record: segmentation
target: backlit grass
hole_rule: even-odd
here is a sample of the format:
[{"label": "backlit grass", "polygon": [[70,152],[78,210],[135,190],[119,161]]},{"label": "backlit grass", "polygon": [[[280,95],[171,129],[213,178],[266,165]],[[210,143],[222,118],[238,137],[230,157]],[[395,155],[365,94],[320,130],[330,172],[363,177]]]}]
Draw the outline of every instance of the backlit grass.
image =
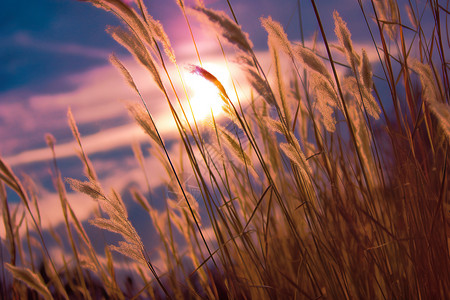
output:
[{"label": "backlit grass", "polygon": [[[129,5],[119,0],[87,0],[93,4],[114,14],[124,22],[121,28],[107,28],[112,37],[129,51],[148,71],[153,85],[161,91],[160,101],[165,101],[170,109],[178,134],[178,145],[169,147],[152,117],[150,101],[142,96],[133,76],[115,55],[110,59],[136,94],[136,102],[126,105],[130,114],[149,136],[151,156],[159,159],[166,172],[166,185],[173,196],[154,200],[164,202],[164,210],[155,209],[147,191],[134,189],[130,192],[150,218],[159,237],[157,251],[149,251],[132,224],[120,191],[105,191],[82,147],[83,142],[71,111],[68,117],[85,169],[86,180],[64,179],[58,168],[53,138],[49,135],[47,142],[54,155],[54,181],[65,220],[66,236],[58,237],[71,247],[63,265],[57,265],[48,250],[42,232],[38,201],[32,190],[27,190],[4,160],[0,160],[0,196],[6,236],[1,242],[9,252],[2,255],[3,265],[9,272],[3,272],[2,298],[124,299],[132,298],[217,299],[445,299],[449,297],[450,274],[448,241],[450,221],[448,151],[450,136],[448,5],[437,1],[354,1],[354,11],[362,16],[371,42],[362,49],[357,47],[337,7],[333,14],[335,36],[327,35],[315,1],[298,1],[302,8],[308,7],[315,16],[318,33],[313,43],[290,41],[280,23],[270,17],[260,19],[261,25],[267,32],[270,71],[263,68],[249,36],[242,30],[231,3],[227,12],[216,11],[204,6],[186,7],[183,1],[176,1],[192,37],[192,48],[198,49],[190,25],[193,21],[214,28],[225,62],[237,61],[252,90],[251,99],[242,99],[236,89],[228,89],[203,65],[204,61],[197,51],[198,61],[189,71],[214,87],[224,112],[220,115],[196,119],[195,110],[184,100],[184,90],[173,82],[186,82],[163,25],[149,15],[142,0]],[[122,240],[99,253],[95,251],[91,239],[67,202],[66,184],[98,201],[98,211],[90,223],[102,230],[118,233]],[[111,250],[129,258],[129,267],[139,280],[116,275],[117,262]],[[20,213],[9,208],[4,185],[17,193],[29,218],[23,219]],[[147,183],[149,174],[140,146],[134,146],[134,152]],[[155,260],[162,261],[165,268],[155,268]],[[26,227],[26,236],[19,235],[19,227]],[[185,174],[192,174],[188,187]],[[169,66],[178,71],[174,74],[168,72]],[[424,28],[421,21],[426,18],[428,27]],[[175,155],[177,146],[181,149],[181,155]]]}]

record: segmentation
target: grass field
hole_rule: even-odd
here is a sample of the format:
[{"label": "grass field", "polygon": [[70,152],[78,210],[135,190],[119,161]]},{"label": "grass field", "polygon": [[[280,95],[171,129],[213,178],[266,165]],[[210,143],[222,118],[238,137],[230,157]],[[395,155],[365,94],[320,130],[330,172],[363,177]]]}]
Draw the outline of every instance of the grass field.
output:
[{"label": "grass field", "polygon": [[[151,113],[150,100],[141,96],[141,88],[119,58],[111,54],[110,60],[140,100],[124,107],[149,136],[152,157],[158,157],[166,173],[166,184],[172,195],[163,200],[165,210],[155,209],[147,190],[131,190],[134,199],[149,216],[159,237],[157,251],[149,251],[133,225],[119,191],[105,191],[82,146],[83,142],[71,111],[68,118],[85,170],[85,181],[67,178],[59,171],[53,136],[47,135],[47,143],[54,156],[54,183],[65,219],[66,235],[52,237],[69,244],[71,251],[60,264],[51,256],[43,236],[37,197],[0,157],[0,196],[6,237],[1,242],[7,252],[2,253],[2,299],[26,299],[303,299],[448,299],[450,283],[449,241],[450,233],[449,152],[450,128],[449,34],[448,30],[449,4],[442,1],[354,1],[355,11],[360,14],[372,42],[363,49],[357,47],[337,7],[333,15],[335,36],[326,33],[316,1],[299,1],[314,12],[318,32],[313,41],[290,41],[280,23],[270,17],[259,19],[266,32],[270,62],[262,62],[253,49],[251,37],[242,30],[231,3],[226,13],[201,6],[187,7],[182,0],[176,1],[190,31],[192,22],[199,22],[214,29],[225,61],[238,61],[241,74],[252,88],[251,99],[240,99],[236,88],[227,89],[205,66],[200,53],[190,72],[212,85],[224,114],[200,118],[183,99],[185,91],[176,89],[173,82],[184,81],[180,66],[162,24],[149,15],[142,0],[127,4],[119,0],[87,0],[93,4],[116,15],[123,23],[123,27],[107,29],[111,36],[122,45],[145,67],[171,112],[178,136],[179,157],[173,155]],[[122,238],[119,243],[107,246],[99,253],[68,201],[66,189],[70,187],[98,202],[98,210],[90,222],[101,230],[117,233]],[[117,276],[116,252],[127,257],[134,277]],[[22,210],[11,210],[5,186],[20,197]],[[150,177],[140,147],[134,146],[134,154],[145,175]],[[192,33],[192,48],[197,49],[195,35]],[[156,259],[166,267],[155,268]],[[192,175],[188,187],[184,175]],[[168,71],[169,67],[179,71],[174,74]],[[270,72],[262,67],[270,64]]]}]

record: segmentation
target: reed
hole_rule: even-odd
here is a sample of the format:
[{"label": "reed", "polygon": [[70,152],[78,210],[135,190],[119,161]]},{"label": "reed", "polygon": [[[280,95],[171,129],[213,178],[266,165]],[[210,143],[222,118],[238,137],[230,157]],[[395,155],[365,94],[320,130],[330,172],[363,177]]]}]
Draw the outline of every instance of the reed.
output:
[{"label": "reed", "polygon": [[[315,1],[298,2],[299,8],[311,4],[321,37],[311,48],[289,39],[281,24],[270,17],[259,20],[267,32],[273,79],[262,67],[249,36],[241,27],[231,4],[227,1],[232,15],[205,7],[202,3],[190,8],[182,1],[176,1],[186,22],[200,65],[191,65],[191,72],[212,83],[223,103],[226,119],[213,116],[207,124],[189,120],[174,81],[185,82],[180,71],[174,75],[168,72],[168,63],[180,70],[172,46],[161,23],[152,17],[141,0],[128,4],[118,0],[86,0],[99,7],[112,12],[123,21],[123,27],[107,29],[111,36],[128,50],[147,70],[170,109],[178,133],[179,161],[163,139],[137,83],[122,62],[114,54],[110,58],[140,101],[126,105],[130,114],[149,137],[150,155],[159,159],[166,172],[165,184],[172,193],[167,199],[154,199],[144,156],[138,144],[133,149],[147,186],[147,191],[131,190],[132,197],[148,215],[160,239],[156,251],[148,252],[133,224],[119,191],[105,192],[82,146],[82,140],[72,113],[68,114],[69,123],[79,147],[79,156],[85,167],[86,181],[67,179],[72,189],[86,194],[99,203],[95,218],[89,222],[102,230],[118,233],[122,240],[116,245],[105,246],[105,253],[96,253],[84,228],[69,204],[56,157],[54,139],[49,136],[47,142],[54,155],[54,178],[64,216],[67,237],[72,253],[66,255],[62,266],[55,266],[42,237],[38,201],[27,188],[0,157],[0,193],[8,254],[2,256],[3,264],[10,273],[1,275],[14,280],[2,283],[3,298],[45,298],[182,299],[448,299],[450,282],[449,261],[450,196],[449,191],[450,95],[447,57],[448,33],[444,31],[448,8],[437,1],[426,2],[385,0],[355,1],[355,7],[359,7],[372,41],[361,49],[354,43],[347,24],[335,10],[333,14],[335,36],[327,36]],[[195,20],[214,28],[225,62],[234,57],[240,62],[241,70],[253,90],[251,99],[230,100],[230,95],[238,92],[229,90],[203,65],[190,24]],[[120,282],[116,275],[118,261],[112,258],[111,250],[129,258],[129,268],[142,282]],[[11,211],[4,189],[5,184],[18,194],[32,225],[17,210]],[[434,19],[433,31],[422,20],[425,15]],[[408,21],[401,18],[400,8],[407,6]],[[28,229],[37,231],[40,240],[29,238]],[[26,226],[27,239],[19,235],[19,228]],[[158,269],[154,263],[158,259],[164,263],[164,269]],[[163,209],[156,209],[155,201],[164,201]],[[376,53],[377,60],[371,62],[369,53]],[[45,267],[37,269],[39,256]],[[192,175],[188,187],[185,174]],[[232,47],[223,49],[222,41]]]}]

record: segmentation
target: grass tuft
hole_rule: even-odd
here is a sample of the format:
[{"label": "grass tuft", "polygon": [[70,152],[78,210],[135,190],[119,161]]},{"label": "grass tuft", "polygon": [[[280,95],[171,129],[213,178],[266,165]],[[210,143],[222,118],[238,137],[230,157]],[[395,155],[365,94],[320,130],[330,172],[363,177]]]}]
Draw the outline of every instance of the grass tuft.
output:
[{"label": "grass tuft", "polygon": [[[261,64],[248,35],[238,23],[239,12],[227,1],[233,19],[223,12],[208,8],[199,1],[196,7],[188,7],[184,1],[175,1],[184,16],[200,66],[192,63],[190,71],[213,84],[222,100],[226,117],[213,115],[208,121],[188,120],[177,82],[186,83],[163,25],[149,14],[144,1],[88,0],[92,4],[115,14],[123,23],[123,27],[108,27],[108,31],[148,72],[169,108],[178,134],[174,142],[165,142],[140,90],[132,75],[116,56],[111,55],[110,60],[137,96],[139,103],[126,104],[130,115],[148,136],[151,147],[147,153],[134,143],[133,151],[143,176],[145,192],[136,187],[104,193],[100,179],[82,145],[82,139],[72,112],[68,112],[69,125],[77,144],[87,180],[65,179],[73,190],[85,194],[98,203],[98,210],[89,222],[99,231],[115,232],[121,239],[115,243],[105,241],[104,252],[95,250],[90,237],[71,207],[58,166],[56,141],[50,134],[45,138],[53,156],[54,182],[64,216],[66,237],[49,230],[60,251],[70,246],[71,254],[65,252],[58,266],[47,248],[36,189],[30,179],[21,180],[0,157],[0,195],[7,253],[0,258],[12,276],[2,273],[2,298],[134,299],[448,299],[450,282],[449,239],[450,221],[449,166],[450,120],[448,64],[444,47],[450,42],[443,30],[448,9],[433,1],[419,2],[387,0],[357,1],[371,42],[352,40],[350,23],[346,23],[337,11],[333,11],[334,35],[328,36],[315,1],[298,9],[302,42],[289,39],[281,23],[269,17],[259,19],[268,36],[268,60]],[[202,25],[214,29],[225,62],[237,60],[243,76],[230,75],[235,90],[230,90],[204,66],[187,14],[195,15]],[[125,195],[131,196],[151,221],[156,238],[149,253],[142,236],[134,227]],[[305,45],[301,12],[309,9],[316,19],[322,42],[315,35],[311,48]],[[169,192],[163,197],[158,195],[151,179],[155,174],[148,166],[148,159],[158,159],[166,173],[162,183]],[[238,76],[252,89],[248,100],[240,96]],[[10,204],[6,187],[21,198],[21,205]],[[130,278],[118,275],[124,258]],[[410,25],[403,23],[399,7],[405,7]],[[223,40],[232,47],[222,47]]]}]

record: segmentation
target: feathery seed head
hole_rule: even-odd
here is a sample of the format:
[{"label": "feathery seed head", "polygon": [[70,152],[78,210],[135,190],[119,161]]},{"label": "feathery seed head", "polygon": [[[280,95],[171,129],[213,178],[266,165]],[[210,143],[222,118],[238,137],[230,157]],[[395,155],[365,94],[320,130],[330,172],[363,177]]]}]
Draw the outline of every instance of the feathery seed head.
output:
[{"label": "feathery seed head", "polygon": [[221,11],[217,11],[200,6],[197,6],[189,10],[189,11],[199,18],[203,22],[208,23],[214,27],[218,33],[222,35],[230,44],[243,51],[247,53],[251,53],[253,45],[249,39],[248,34],[242,31],[241,27],[229,18],[225,13]]},{"label": "feathery seed head", "polygon": [[335,33],[342,46],[344,49],[347,59],[353,70],[359,65],[360,61],[358,56],[354,50],[350,31],[348,30],[346,22],[344,22],[337,11],[333,11],[333,16],[335,23]]},{"label": "feathery seed head", "polygon": [[290,56],[292,56],[292,47],[283,28],[280,23],[276,22],[270,16],[267,18],[260,18],[262,25],[268,33],[268,43],[276,46],[280,46],[283,51]]},{"label": "feathery seed head", "polygon": [[442,103],[435,101],[430,101],[432,102],[428,102],[431,112],[435,115],[437,119],[439,124],[443,130],[444,134],[447,138],[447,139],[450,144],[450,105],[443,103]]},{"label": "feathery seed head", "polygon": [[56,141],[55,137],[51,134],[47,133],[45,136],[45,139],[48,146],[52,149],[54,149],[54,144],[55,146]]},{"label": "feathery seed head", "polygon": [[371,92],[373,84],[372,73],[372,68],[366,51],[363,48],[362,53],[362,62],[360,66],[360,74],[362,81],[367,89]]},{"label": "feathery seed head", "polygon": [[337,11],[333,11],[333,16],[335,23],[335,33],[338,38],[346,51],[350,52],[351,54],[353,51],[353,45],[351,39],[351,34],[347,27],[347,26],[346,22],[344,22]]},{"label": "feathery seed head", "polygon": [[112,65],[116,67],[122,74],[127,82],[133,90],[135,90],[139,95],[139,92],[135,83],[131,75],[118,58],[113,54],[111,54],[109,59]]},{"label": "feathery seed head", "polygon": [[184,9],[185,6],[184,1],[185,0],[176,0],[176,4],[181,8]]},{"label": "feathery seed head", "polygon": [[296,43],[293,50],[294,50],[294,54],[295,58],[301,62],[310,70],[318,73],[327,78],[331,81],[331,77],[325,65],[321,59],[314,52],[307,48],[297,43]]},{"label": "feathery seed head", "polygon": [[166,54],[173,63],[176,63],[176,60],[173,48],[172,47],[169,39],[163,28],[162,24],[157,20],[153,19],[149,14],[147,18],[148,20],[150,29],[155,39],[162,43],[164,50]]},{"label": "feathery seed head", "polygon": [[362,109],[364,108],[367,112],[370,115],[376,119],[378,119],[381,112],[381,110],[378,104],[373,96],[369,90],[365,86],[358,84],[356,78],[352,77],[346,77],[343,82],[345,83],[343,85],[347,92],[349,92],[356,99],[358,104]]},{"label": "feathery seed head", "polygon": [[65,179],[70,185],[72,189],[78,191],[87,195],[96,200],[100,199],[104,197],[100,187],[97,183],[93,181],[89,181],[83,182],[75,179],[69,178]]},{"label": "feathery seed head", "polygon": [[420,81],[422,86],[424,99],[429,102],[435,101],[442,102],[441,93],[439,87],[442,86],[439,78],[436,82],[434,74],[430,66],[426,64],[422,63],[416,59],[410,59],[408,64],[413,71],[419,75]]},{"label": "feathery seed head", "polygon": [[5,263],[6,268],[11,272],[14,278],[23,282],[30,288],[36,291],[46,299],[53,299],[53,297],[40,274],[34,272],[28,268],[15,266],[9,263]]},{"label": "feathery seed head", "polygon": [[315,92],[316,98],[316,105],[323,118],[323,122],[327,130],[331,132],[335,132],[335,118],[332,116],[333,112],[333,108],[337,108],[341,109],[342,106],[340,100],[334,87],[325,77],[318,73],[311,73],[311,85]]},{"label": "feathery seed head", "polygon": [[119,27],[108,27],[107,31],[114,39],[128,50],[135,58],[139,62],[151,73],[155,82],[161,91],[165,90],[160,76],[158,70],[152,57],[147,48],[132,32],[128,32]]},{"label": "feathery seed head", "polygon": [[[225,89],[219,80],[213,75],[202,67],[194,65],[190,65],[189,67],[190,73],[198,75],[202,77],[216,86],[221,95],[223,100],[225,99],[224,98],[229,100],[229,98],[227,94]],[[224,101],[226,105],[229,102],[225,101]]]},{"label": "feathery seed head", "polygon": [[146,110],[145,109],[142,105],[135,103],[131,103],[127,105],[128,112],[133,116],[136,121],[144,130],[149,136],[149,137],[159,145],[161,145],[161,142],[158,136],[157,131],[157,130],[153,121]]},{"label": "feathery seed head", "polygon": [[270,87],[267,83],[261,76],[254,68],[246,68],[245,71],[247,75],[247,79],[251,85],[263,98],[269,105],[276,105],[276,101],[274,97]]},{"label": "feathery seed head", "polygon": [[[383,24],[383,26],[386,30],[390,38],[393,40],[395,39],[397,33],[397,29],[395,24],[400,22],[399,21],[398,6],[396,1],[390,0],[373,0],[377,11],[378,17]],[[389,24],[385,23],[389,21]]]}]

